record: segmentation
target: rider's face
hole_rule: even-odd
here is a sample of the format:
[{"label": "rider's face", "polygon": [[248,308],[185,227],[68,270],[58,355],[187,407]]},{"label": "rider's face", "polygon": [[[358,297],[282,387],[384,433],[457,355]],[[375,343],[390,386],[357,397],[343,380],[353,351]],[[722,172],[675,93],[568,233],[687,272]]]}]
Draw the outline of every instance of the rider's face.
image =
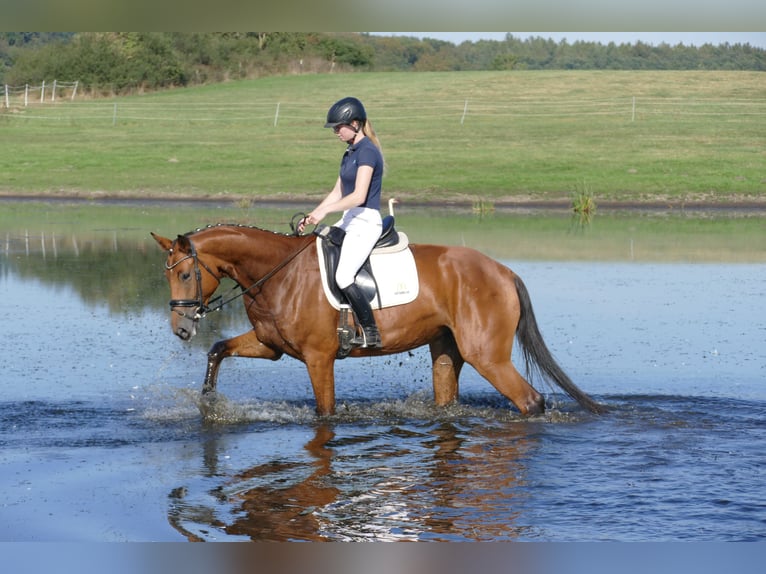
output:
[{"label": "rider's face", "polygon": [[332,128],[334,132],[342,142],[349,142],[354,139],[357,133],[355,129],[351,125],[347,124],[340,124]]}]

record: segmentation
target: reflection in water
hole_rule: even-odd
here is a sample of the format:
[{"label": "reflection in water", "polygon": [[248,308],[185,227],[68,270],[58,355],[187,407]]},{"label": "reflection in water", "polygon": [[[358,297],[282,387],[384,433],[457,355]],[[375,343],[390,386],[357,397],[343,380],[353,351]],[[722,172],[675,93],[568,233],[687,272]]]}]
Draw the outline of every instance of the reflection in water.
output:
[{"label": "reflection in water", "polygon": [[[163,314],[167,309],[169,293],[163,271],[163,258],[153,240],[138,240],[134,237],[123,237],[115,231],[79,234],[74,232],[62,236],[40,232],[33,235],[27,232],[6,233],[0,261],[0,278],[11,273],[22,281],[35,281],[56,289],[69,288],[90,307],[105,305],[111,313],[122,316],[152,310]],[[230,327],[239,332],[244,317],[240,305],[233,305],[222,312],[213,314],[200,326],[200,338],[190,343],[194,347],[207,348],[220,337],[214,333]],[[220,289],[230,289],[234,284],[225,278]]]},{"label": "reflection in water", "polygon": [[[519,513],[515,508],[525,498],[525,459],[534,455],[535,441],[529,438],[527,422],[469,428],[457,422],[443,421],[426,429],[414,426],[373,427],[365,434],[355,425],[348,436],[336,436],[343,428],[321,423],[304,447],[308,460],[276,458],[238,473],[206,493],[192,492],[181,486],[172,492],[168,521],[189,540],[195,541],[225,537],[244,537],[256,541],[512,540],[525,530],[513,523]],[[219,475],[218,464],[206,448],[205,461],[210,476]]]},{"label": "reflection in water", "polygon": [[515,508],[524,492],[526,470],[524,464],[524,459],[532,454],[534,443],[527,435],[524,424],[516,423],[507,428],[487,428],[480,433],[481,439],[477,441],[472,440],[464,445],[465,440],[454,424],[446,423],[431,432],[436,436],[431,443],[436,449],[434,455],[435,465],[431,473],[429,486],[434,490],[434,508],[453,509],[471,508],[473,512],[466,514],[440,511],[437,515],[428,516],[425,522],[429,538],[448,540],[457,533],[471,533],[469,538],[475,540],[494,540],[513,539],[525,528],[514,525],[519,513]]},{"label": "reflection in water", "polygon": [[[204,452],[205,480],[188,476],[188,482],[171,493],[168,515],[170,524],[189,540],[318,541],[572,541],[707,540],[730,541],[765,539],[761,468],[764,454],[763,400],[699,399],[688,396],[625,395],[608,397],[614,408],[608,416],[560,417],[536,421],[503,420],[500,414],[436,419],[427,416],[377,419],[360,418],[320,423],[306,441],[306,425],[254,425],[241,433],[242,443],[226,440],[226,431]],[[236,467],[252,456],[263,461],[241,472]]]},{"label": "reflection in water", "polygon": [[[338,489],[324,483],[331,471],[332,450],[326,445],[335,435],[329,425],[319,425],[315,431],[315,436],[303,447],[310,456],[309,462],[275,460],[253,467],[236,475],[210,492],[207,505],[185,500],[190,495],[186,487],[178,487],[169,495],[172,501],[168,521],[190,541],[202,541],[210,537],[210,530],[225,532],[228,536],[245,536],[253,540],[286,541],[294,540],[315,541],[328,540],[320,532],[320,521],[314,513],[315,508],[332,503],[338,495]],[[218,444],[215,438],[205,442],[204,455],[204,468],[210,477],[220,477]],[[232,522],[227,524],[220,516],[222,508],[231,506]]]},{"label": "reflection in water", "polygon": [[233,477],[230,483],[220,488],[218,492],[222,502],[229,502],[239,506],[238,518],[224,528],[227,534],[247,536],[254,540],[288,541],[292,540],[321,541],[327,538],[320,533],[321,523],[314,511],[335,501],[339,493],[338,488],[330,485],[327,480],[331,472],[331,462],[334,452],[327,445],[335,435],[328,425],[320,425],[315,432],[315,437],[303,447],[313,459],[307,464],[302,462],[278,460],[254,467]]},{"label": "reflection in water", "polygon": [[15,235],[6,234],[5,239],[3,265],[4,272],[12,271],[23,279],[33,279],[52,286],[69,286],[86,302],[92,304],[107,304],[112,311],[118,313],[166,304],[167,295],[163,291],[163,277],[155,249],[149,249],[150,245],[123,238],[113,231],[85,235],[71,234],[66,237],[41,232],[34,237],[26,233]]}]

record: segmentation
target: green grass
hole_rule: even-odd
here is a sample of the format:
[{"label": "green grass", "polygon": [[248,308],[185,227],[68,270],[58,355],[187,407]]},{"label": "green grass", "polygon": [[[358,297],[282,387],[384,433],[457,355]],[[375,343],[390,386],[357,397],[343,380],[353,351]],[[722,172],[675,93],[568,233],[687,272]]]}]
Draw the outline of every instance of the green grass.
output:
[{"label": "green grass", "polygon": [[766,87],[763,74],[755,72],[525,72],[391,73],[275,77],[105,100],[66,101],[23,108],[18,102],[0,113],[0,125],[5,143],[0,160],[0,193],[32,194],[223,197],[246,196],[319,199],[333,184],[343,147],[322,125],[327,107],[338,98],[351,93],[364,100],[382,142],[388,166],[383,193],[403,199],[441,201],[448,199],[490,203],[519,198],[570,198],[580,182],[587,181],[594,201],[654,198],[723,200],[735,196],[759,197],[766,192]]},{"label": "green grass", "polygon": [[585,183],[581,183],[572,194],[572,208],[574,221],[577,226],[582,227],[589,225],[597,210],[597,206],[591,188]]}]

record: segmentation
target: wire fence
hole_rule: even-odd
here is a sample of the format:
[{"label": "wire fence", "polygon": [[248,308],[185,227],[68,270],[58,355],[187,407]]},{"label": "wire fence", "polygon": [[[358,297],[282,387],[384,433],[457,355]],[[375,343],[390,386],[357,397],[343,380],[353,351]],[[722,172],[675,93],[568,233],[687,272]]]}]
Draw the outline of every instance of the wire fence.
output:
[{"label": "wire fence", "polygon": [[[326,112],[324,105],[309,100],[267,101],[189,101],[180,106],[175,102],[140,101],[131,99],[109,100],[76,99],[79,82],[55,82],[34,86],[5,86],[4,107],[22,109],[14,117],[40,120],[106,123],[116,125],[120,122],[143,123],[239,123],[278,126],[285,124],[315,124]],[[608,116],[635,121],[643,117],[668,115],[677,116],[751,116],[755,118],[766,118],[766,99],[700,99],[640,96],[621,96],[595,99],[573,99],[517,97],[503,99],[454,98],[428,101],[379,100],[375,102],[375,120],[396,122],[443,121],[463,124],[475,120],[511,120],[515,118],[582,118]],[[67,101],[65,106],[39,105]]]},{"label": "wire fence", "polygon": [[[407,121],[428,118],[439,118],[464,123],[473,118],[554,117],[617,116],[634,120],[640,115],[663,115],[716,116],[739,115],[766,116],[766,100],[712,101],[701,102],[675,101],[664,99],[638,99],[625,98],[618,100],[517,103],[506,105],[488,102],[465,101],[420,108],[410,107],[406,113],[386,113],[386,109],[377,109],[376,120]],[[316,123],[324,114],[324,109],[281,102],[218,105],[214,103],[185,105],[182,110],[175,104],[86,103],[56,111],[55,115],[27,113],[23,118],[107,121],[115,123],[119,120],[135,122],[243,122],[268,123],[276,126],[284,122],[301,122]]]}]

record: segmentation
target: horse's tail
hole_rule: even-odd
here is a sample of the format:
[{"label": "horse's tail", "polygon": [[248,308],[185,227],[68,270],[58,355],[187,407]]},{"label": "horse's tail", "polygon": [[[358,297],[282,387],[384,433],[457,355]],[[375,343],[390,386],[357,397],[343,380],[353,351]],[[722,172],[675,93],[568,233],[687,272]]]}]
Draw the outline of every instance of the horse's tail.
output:
[{"label": "horse's tail", "polygon": [[528,291],[520,277],[515,276],[514,280],[521,308],[520,317],[516,335],[522,351],[528,374],[535,368],[545,377],[554,382],[571,397],[583,407],[594,413],[600,414],[606,412],[606,408],[596,402],[576,386],[555,360],[544,341],[538,327]]}]

